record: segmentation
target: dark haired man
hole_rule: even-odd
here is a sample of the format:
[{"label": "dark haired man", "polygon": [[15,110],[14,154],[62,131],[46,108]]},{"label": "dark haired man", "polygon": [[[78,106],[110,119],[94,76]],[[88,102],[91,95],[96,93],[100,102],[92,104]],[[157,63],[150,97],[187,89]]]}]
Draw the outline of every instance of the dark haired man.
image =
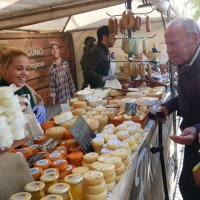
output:
[{"label": "dark haired man", "polygon": [[88,86],[89,84],[91,88],[100,88],[104,87],[106,79],[107,80],[111,80],[115,79],[115,75],[109,75],[110,65],[110,54],[108,48],[113,46],[116,40],[115,35],[114,33],[110,33],[109,30],[108,26],[101,26],[97,31],[97,35],[98,41],[96,47],[95,45],[88,54],[84,69],[83,70],[84,81],[83,88]]}]

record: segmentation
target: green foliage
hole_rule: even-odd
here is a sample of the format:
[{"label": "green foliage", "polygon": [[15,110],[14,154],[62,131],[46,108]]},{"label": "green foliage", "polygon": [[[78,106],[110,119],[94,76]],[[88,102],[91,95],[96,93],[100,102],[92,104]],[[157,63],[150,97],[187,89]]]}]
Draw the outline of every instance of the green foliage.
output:
[{"label": "green foliage", "polygon": [[186,3],[188,5],[193,6],[191,7],[195,9],[195,10],[193,15],[194,19],[198,20],[200,17],[200,0],[187,0]]}]

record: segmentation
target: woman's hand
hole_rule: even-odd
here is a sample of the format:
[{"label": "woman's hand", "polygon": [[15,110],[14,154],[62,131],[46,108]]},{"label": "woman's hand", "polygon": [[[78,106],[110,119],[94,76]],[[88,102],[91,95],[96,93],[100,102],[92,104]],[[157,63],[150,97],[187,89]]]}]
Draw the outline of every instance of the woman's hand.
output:
[{"label": "woman's hand", "polygon": [[44,123],[46,119],[46,110],[45,106],[41,105],[38,105],[33,108],[33,112],[35,113],[37,120],[40,124]]}]

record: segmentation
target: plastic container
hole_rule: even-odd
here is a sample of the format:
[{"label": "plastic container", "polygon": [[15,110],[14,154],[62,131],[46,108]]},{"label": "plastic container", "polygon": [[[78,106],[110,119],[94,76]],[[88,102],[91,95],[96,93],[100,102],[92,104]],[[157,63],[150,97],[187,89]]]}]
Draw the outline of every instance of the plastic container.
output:
[{"label": "plastic container", "polygon": [[19,193],[18,193],[11,195],[10,200],[31,200],[32,195],[30,194],[32,193],[26,192],[21,192]]}]

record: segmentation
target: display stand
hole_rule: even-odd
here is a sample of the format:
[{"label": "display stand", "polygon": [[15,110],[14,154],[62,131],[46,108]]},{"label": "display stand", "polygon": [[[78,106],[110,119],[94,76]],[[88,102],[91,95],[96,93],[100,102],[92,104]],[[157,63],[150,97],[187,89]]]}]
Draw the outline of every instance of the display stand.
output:
[{"label": "display stand", "polygon": [[[156,120],[158,123],[158,145],[157,147],[153,147],[150,149],[151,153],[153,153],[154,154],[159,152],[160,156],[160,161],[162,174],[163,184],[165,196],[165,200],[169,200],[169,196],[167,184],[166,174],[164,158],[163,151],[163,123],[165,123],[166,119],[163,112],[160,112],[156,113]],[[161,113],[164,116],[160,116]]]}]

